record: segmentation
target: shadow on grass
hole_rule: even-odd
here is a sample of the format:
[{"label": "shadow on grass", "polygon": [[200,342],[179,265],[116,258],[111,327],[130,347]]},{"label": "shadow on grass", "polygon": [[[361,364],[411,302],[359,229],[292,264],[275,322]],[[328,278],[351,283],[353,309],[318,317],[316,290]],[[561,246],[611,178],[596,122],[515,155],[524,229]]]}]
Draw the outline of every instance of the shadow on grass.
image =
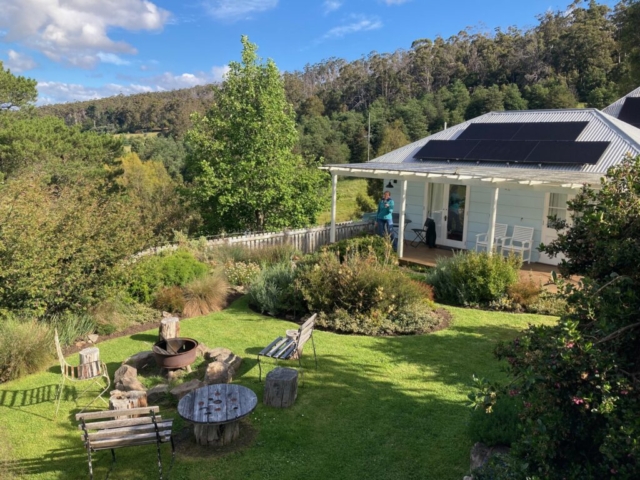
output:
[{"label": "shadow on grass", "polygon": [[145,333],[139,333],[130,336],[130,339],[143,342],[150,343],[151,345],[155,344],[158,340],[158,336],[156,335]]}]

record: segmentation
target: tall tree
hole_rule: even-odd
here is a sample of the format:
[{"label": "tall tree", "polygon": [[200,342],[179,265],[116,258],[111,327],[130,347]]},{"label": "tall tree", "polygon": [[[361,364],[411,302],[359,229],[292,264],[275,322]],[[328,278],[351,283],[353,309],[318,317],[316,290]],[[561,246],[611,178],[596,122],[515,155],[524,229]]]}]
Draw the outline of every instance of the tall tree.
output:
[{"label": "tall tree", "polygon": [[35,102],[37,98],[36,80],[21,76],[17,76],[11,73],[9,69],[4,69],[2,60],[0,62],[0,110],[5,110],[19,108],[26,106]]},{"label": "tall tree", "polygon": [[305,162],[302,157],[293,153],[298,137],[293,109],[286,99],[283,80],[273,60],[262,63],[256,53],[257,46],[242,36],[242,62],[231,62],[229,71],[214,104],[204,116],[194,115],[194,128],[188,132],[186,139],[190,152],[187,160],[188,168],[192,171],[194,180],[189,192],[200,207],[207,233],[272,230],[290,227],[300,227],[314,223],[317,212],[324,206],[322,200],[326,195],[326,174],[318,170],[316,162]]}]

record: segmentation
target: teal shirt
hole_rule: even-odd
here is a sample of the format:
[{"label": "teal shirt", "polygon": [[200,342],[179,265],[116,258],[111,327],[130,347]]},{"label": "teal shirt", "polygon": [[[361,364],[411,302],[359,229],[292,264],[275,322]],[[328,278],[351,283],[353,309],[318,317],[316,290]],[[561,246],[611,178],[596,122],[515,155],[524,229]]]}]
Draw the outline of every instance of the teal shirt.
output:
[{"label": "teal shirt", "polygon": [[[392,220],[392,215],[394,207],[394,201],[391,199],[387,200],[381,199],[378,205],[377,215],[376,216],[377,220]],[[388,207],[385,207],[385,204],[388,204]]]}]

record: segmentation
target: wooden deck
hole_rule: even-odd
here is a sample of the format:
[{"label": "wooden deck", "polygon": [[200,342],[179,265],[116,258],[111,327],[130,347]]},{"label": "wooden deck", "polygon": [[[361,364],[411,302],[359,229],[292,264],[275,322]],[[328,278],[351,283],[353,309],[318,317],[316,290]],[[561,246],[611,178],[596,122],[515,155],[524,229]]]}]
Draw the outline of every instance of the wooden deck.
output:
[{"label": "wooden deck", "polygon": [[[404,252],[401,262],[411,263],[431,267],[435,266],[437,259],[441,257],[451,257],[457,251],[440,247],[431,249],[422,244],[417,247],[412,247],[408,241],[405,241]],[[556,271],[558,267],[539,263],[524,263],[521,269],[520,274],[521,279],[526,280],[530,278],[544,286],[547,290],[555,292],[557,290],[555,285],[551,281],[551,271]]]}]

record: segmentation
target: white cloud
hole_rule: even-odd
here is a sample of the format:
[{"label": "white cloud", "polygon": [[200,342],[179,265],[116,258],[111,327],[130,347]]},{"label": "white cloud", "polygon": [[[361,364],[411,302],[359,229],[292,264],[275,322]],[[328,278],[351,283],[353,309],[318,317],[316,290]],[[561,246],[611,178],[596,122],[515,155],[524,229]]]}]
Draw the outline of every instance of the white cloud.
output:
[{"label": "white cloud", "polygon": [[323,4],[323,6],[325,14],[328,14],[332,12],[337,10],[342,7],[343,3],[341,0],[325,0]]},{"label": "white cloud", "polygon": [[8,52],[8,59],[5,63],[7,68],[11,69],[14,73],[18,73],[35,68],[37,64],[30,56],[20,53],[10,49]]},{"label": "white cloud", "polygon": [[167,22],[172,14],[147,0],[2,0],[3,5],[0,11],[0,27],[4,34],[0,39],[6,42],[16,42],[43,53],[52,60],[84,68],[90,68],[100,60],[98,54],[134,54],[137,50],[127,43],[109,38],[108,31],[113,28],[119,28],[131,31],[145,30],[149,31],[160,30]]},{"label": "white cloud", "polygon": [[154,92],[188,88],[222,81],[229,70],[229,66],[213,66],[209,72],[175,74],[168,72],[156,76],[135,78],[129,83],[124,84],[111,83],[96,87],[88,87],[80,84],[40,81],[37,86],[39,94],[38,101],[39,105],[91,100],[120,94],[127,95],[139,93]]},{"label": "white cloud", "polygon": [[105,63],[109,63],[120,66],[123,65],[129,65],[131,62],[123,59],[116,54],[110,53],[99,52],[95,55],[100,59],[101,62]]},{"label": "white cloud", "polygon": [[276,7],[279,0],[204,0],[203,4],[207,12],[216,19],[233,21],[242,19],[247,17],[254,13],[258,13],[272,9]]},{"label": "white cloud", "polygon": [[357,15],[351,16],[351,22],[330,29],[322,38],[322,40],[341,38],[347,35],[359,32],[373,30],[381,28],[383,25],[381,21],[376,17],[368,17]]}]

